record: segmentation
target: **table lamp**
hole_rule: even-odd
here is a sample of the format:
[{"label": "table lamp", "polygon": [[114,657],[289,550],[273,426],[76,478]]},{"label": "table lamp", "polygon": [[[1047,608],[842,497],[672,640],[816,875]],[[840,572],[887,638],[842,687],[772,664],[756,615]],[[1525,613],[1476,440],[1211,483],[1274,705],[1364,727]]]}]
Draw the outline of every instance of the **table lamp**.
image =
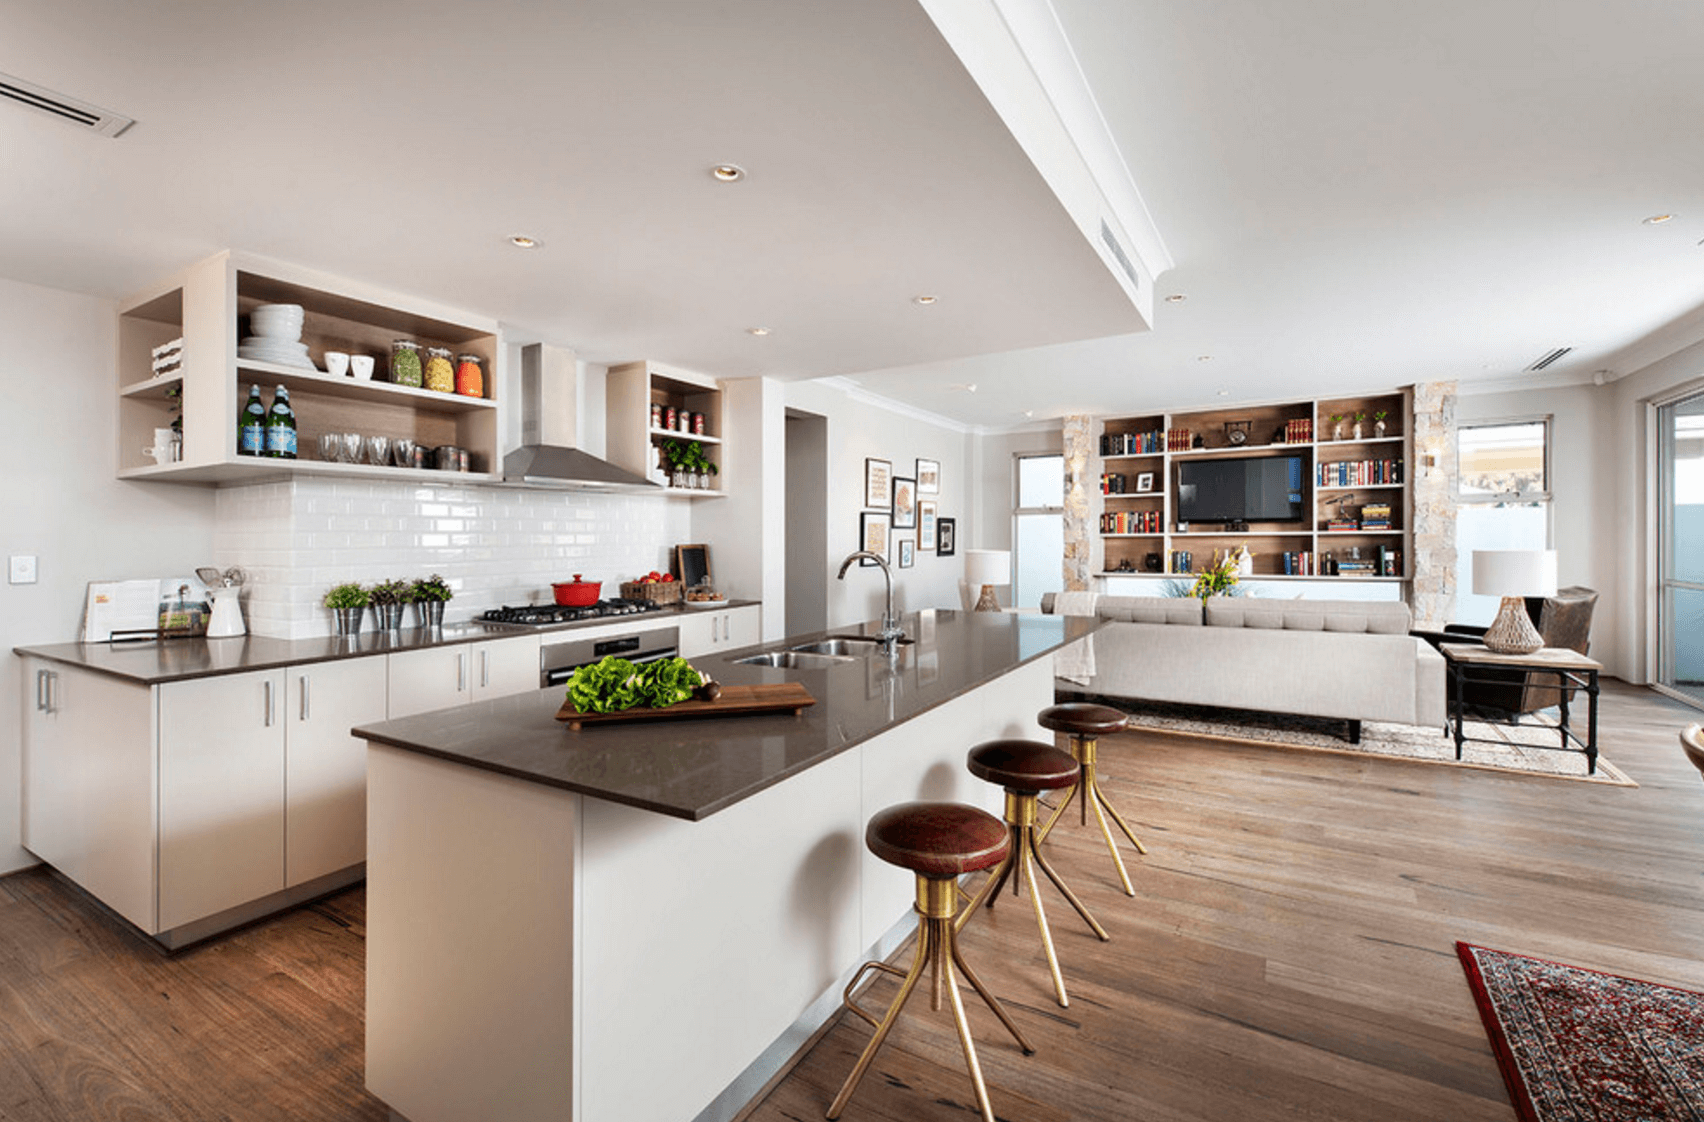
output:
[{"label": "table lamp", "polygon": [[1544,641],[1533,625],[1524,605],[1524,597],[1553,595],[1557,589],[1557,562],[1555,550],[1476,550],[1473,554],[1473,591],[1475,595],[1502,597],[1497,616],[1483,637],[1484,646],[1495,653],[1529,654],[1542,648]]},{"label": "table lamp", "polygon": [[980,586],[980,597],[974,608],[977,612],[1002,610],[994,592],[994,586],[1010,584],[1011,553],[1007,550],[973,550],[966,550],[966,581],[973,587]]}]

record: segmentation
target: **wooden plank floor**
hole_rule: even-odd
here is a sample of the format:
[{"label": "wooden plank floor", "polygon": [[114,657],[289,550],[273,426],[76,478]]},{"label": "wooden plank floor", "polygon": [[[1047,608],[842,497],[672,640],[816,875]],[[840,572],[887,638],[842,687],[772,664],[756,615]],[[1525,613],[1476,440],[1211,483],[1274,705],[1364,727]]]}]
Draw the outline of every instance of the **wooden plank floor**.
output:
[{"label": "wooden plank floor", "polygon": [[[1704,988],[1704,783],[1681,756],[1674,734],[1699,714],[1646,690],[1606,684],[1603,750],[1642,786],[1630,789],[1319,753],[1131,733],[1102,743],[1104,786],[1151,847],[1146,859],[1128,855],[1137,898],[1124,898],[1094,837],[1073,825],[1048,842],[1052,860],[1114,937],[1098,943],[1050,890],[1045,897],[1073,1004],[1055,1006],[1028,905],[1009,896],[965,931],[966,954],[1039,1049],[1024,1058],[969,993],[966,1002],[997,1115],[1034,1122],[1094,1120],[1497,1120],[1514,1118],[1452,948],[1456,938],[1688,987]],[[361,1088],[364,894],[358,888],[170,958],[46,873],[34,870],[0,880],[0,1121],[384,1120],[387,1112]],[[963,1122],[974,1108],[950,1021],[924,998],[914,1001],[843,1117],[850,1122]],[[819,1120],[869,1034],[863,1023],[844,1015],[749,1114],[751,1122]],[[892,987],[882,980],[869,999],[880,1004]]]}]

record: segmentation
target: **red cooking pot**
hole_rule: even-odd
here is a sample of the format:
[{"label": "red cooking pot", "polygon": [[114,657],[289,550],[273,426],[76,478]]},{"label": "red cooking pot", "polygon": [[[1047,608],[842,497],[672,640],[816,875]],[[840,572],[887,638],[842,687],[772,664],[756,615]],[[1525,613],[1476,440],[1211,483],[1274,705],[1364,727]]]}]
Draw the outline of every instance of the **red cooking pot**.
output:
[{"label": "red cooking pot", "polygon": [[590,606],[596,604],[600,597],[601,582],[587,582],[582,580],[580,574],[575,574],[572,582],[557,582],[552,584],[555,603],[564,606]]}]

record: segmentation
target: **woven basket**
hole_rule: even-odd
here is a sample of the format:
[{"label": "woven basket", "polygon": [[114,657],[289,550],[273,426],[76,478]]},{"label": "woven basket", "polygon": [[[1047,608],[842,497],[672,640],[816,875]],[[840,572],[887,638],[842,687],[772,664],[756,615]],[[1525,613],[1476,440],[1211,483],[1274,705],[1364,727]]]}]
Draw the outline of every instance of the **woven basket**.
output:
[{"label": "woven basket", "polygon": [[638,582],[624,582],[620,584],[620,594],[623,599],[648,601],[662,604],[675,603],[681,599],[681,585],[679,581],[646,583]]}]

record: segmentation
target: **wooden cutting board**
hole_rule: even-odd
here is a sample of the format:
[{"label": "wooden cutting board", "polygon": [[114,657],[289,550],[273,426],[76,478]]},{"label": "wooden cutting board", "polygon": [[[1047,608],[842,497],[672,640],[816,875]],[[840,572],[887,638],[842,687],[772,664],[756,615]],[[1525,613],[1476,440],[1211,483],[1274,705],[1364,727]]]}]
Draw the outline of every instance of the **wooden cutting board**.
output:
[{"label": "wooden cutting board", "polygon": [[581,713],[567,699],[555,716],[573,730],[589,725],[760,714],[792,711],[795,715],[816,702],[801,683],[787,683],[740,686],[723,685],[716,701],[688,701],[664,708],[641,707],[610,713]]}]

